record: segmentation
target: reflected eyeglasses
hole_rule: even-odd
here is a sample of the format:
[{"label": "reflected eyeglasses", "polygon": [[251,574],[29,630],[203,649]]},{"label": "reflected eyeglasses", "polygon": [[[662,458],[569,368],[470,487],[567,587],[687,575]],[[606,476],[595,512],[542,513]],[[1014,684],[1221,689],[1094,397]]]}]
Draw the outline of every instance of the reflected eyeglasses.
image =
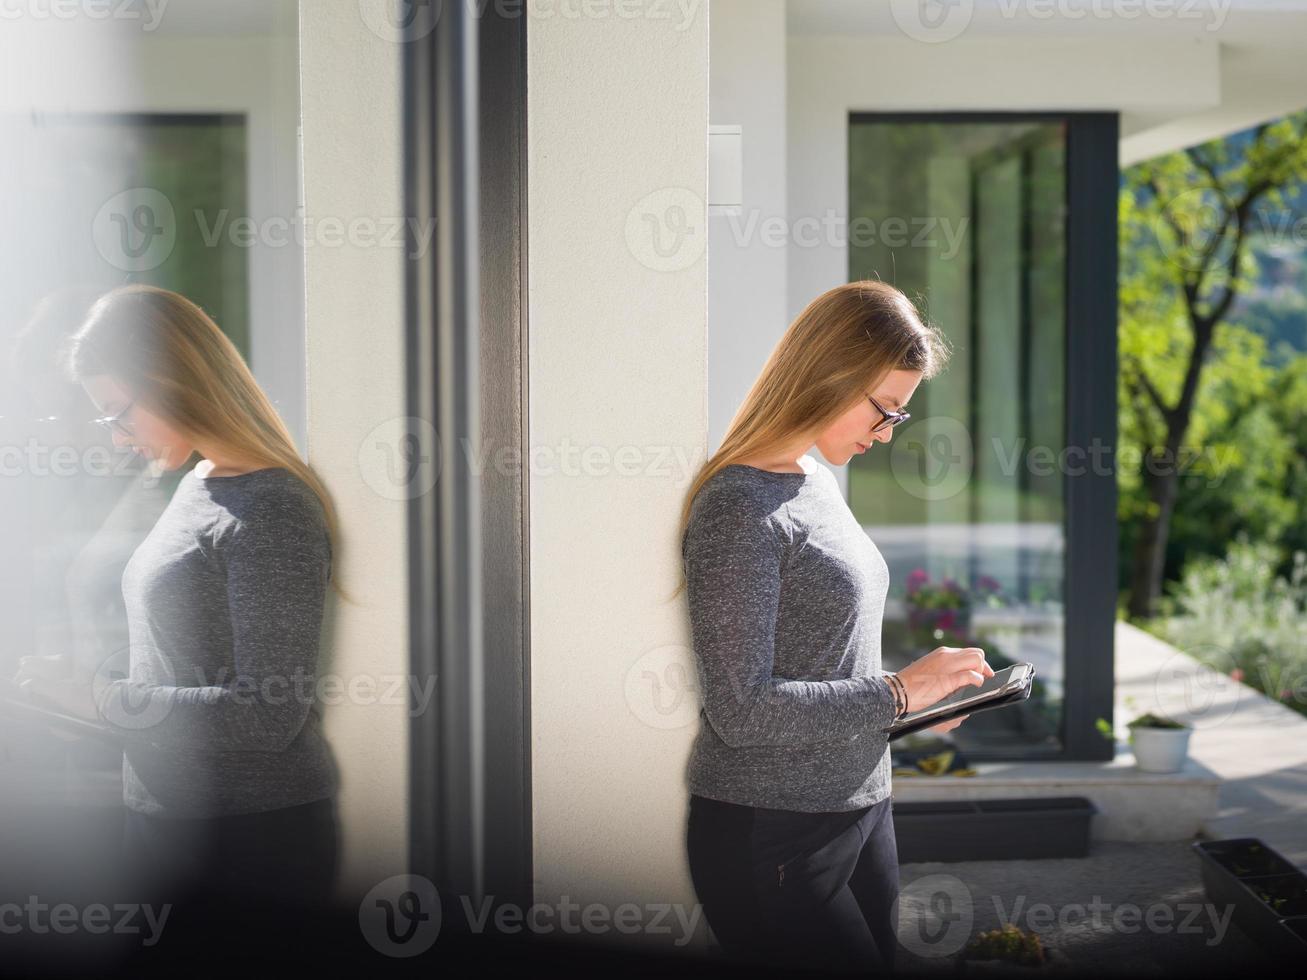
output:
[{"label": "reflected eyeglasses", "polygon": [[872,434],[888,427],[897,426],[911,417],[910,413],[902,412],[886,411],[872,396],[866,395],[875,409],[881,413],[882,417],[871,429]]},{"label": "reflected eyeglasses", "polygon": [[133,431],[129,423],[125,422],[124,418],[135,402],[133,398],[129,403],[115,415],[99,417],[92,420],[93,423],[125,436],[133,436]]}]

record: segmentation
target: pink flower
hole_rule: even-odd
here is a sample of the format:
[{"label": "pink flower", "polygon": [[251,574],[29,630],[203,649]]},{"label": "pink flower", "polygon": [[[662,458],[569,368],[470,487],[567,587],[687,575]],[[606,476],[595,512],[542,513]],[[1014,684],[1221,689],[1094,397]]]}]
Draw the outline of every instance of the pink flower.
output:
[{"label": "pink flower", "polygon": [[1230,677],[1237,682],[1242,682],[1244,678],[1244,672],[1242,668],[1236,667],[1231,670],[1229,674]]},{"label": "pink flower", "polygon": [[929,580],[929,575],[923,568],[916,568],[907,577],[906,582],[908,592],[915,592],[918,588]]},{"label": "pink flower", "polygon": [[945,610],[936,621],[937,628],[945,630],[953,630],[956,624],[956,615],[954,610]]}]

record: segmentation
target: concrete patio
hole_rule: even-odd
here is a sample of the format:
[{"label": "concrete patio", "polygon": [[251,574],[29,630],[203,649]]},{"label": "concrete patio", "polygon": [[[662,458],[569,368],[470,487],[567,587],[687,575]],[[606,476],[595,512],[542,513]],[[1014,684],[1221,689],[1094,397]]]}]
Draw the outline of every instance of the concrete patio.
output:
[{"label": "concrete patio", "polygon": [[[1106,762],[1060,762],[978,763],[973,777],[895,777],[895,801],[1074,795],[1090,798],[1099,809],[1091,828],[1094,840],[1140,842],[1256,835],[1300,865],[1307,862],[1307,718],[1133,626],[1117,622],[1115,663],[1117,755]],[[1154,774],[1137,771],[1124,724],[1145,710],[1164,713],[1193,724],[1189,762],[1180,774]]]},{"label": "concrete patio", "polygon": [[[1223,907],[1209,905],[1192,839],[1257,836],[1300,866],[1307,862],[1307,719],[1135,627],[1116,624],[1116,709],[1118,754],[1105,763],[979,763],[976,777],[896,777],[895,800],[1071,795],[1089,796],[1099,808],[1087,857],[1042,860],[903,863],[901,867],[900,966],[905,974],[954,972],[966,939],[1010,921],[1038,933],[1053,962],[1075,974],[1170,975],[1277,974],[1289,966],[1242,932]],[[1136,771],[1123,726],[1137,714],[1152,709],[1194,724],[1188,767],[1181,773],[1160,776]]]}]

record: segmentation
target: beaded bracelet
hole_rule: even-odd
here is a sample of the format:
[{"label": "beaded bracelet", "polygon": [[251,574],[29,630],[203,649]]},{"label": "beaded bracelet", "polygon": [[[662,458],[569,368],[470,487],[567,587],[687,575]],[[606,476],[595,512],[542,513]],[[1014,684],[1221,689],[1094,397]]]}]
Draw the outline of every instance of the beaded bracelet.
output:
[{"label": "beaded bracelet", "polygon": [[909,713],[908,702],[908,697],[905,684],[897,674],[894,674],[894,681],[899,691],[901,703],[902,707],[900,717],[904,716]]},{"label": "beaded bracelet", "polygon": [[907,702],[906,691],[900,678],[894,672],[887,672],[885,676],[890,686],[894,697],[895,705],[894,721],[907,714]]}]

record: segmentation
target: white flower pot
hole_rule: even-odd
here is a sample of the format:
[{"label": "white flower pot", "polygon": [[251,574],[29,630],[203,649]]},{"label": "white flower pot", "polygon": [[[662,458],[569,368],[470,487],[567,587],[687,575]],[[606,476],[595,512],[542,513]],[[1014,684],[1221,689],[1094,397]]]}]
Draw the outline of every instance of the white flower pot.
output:
[{"label": "white flower pot", "polygon": [[1129,730],[1137,767],[1141,771],[1159,773],[1174,773],[1182,769],[1187,756],[1187,749],[1191,728],[1169,729],[1138,726]]}]

